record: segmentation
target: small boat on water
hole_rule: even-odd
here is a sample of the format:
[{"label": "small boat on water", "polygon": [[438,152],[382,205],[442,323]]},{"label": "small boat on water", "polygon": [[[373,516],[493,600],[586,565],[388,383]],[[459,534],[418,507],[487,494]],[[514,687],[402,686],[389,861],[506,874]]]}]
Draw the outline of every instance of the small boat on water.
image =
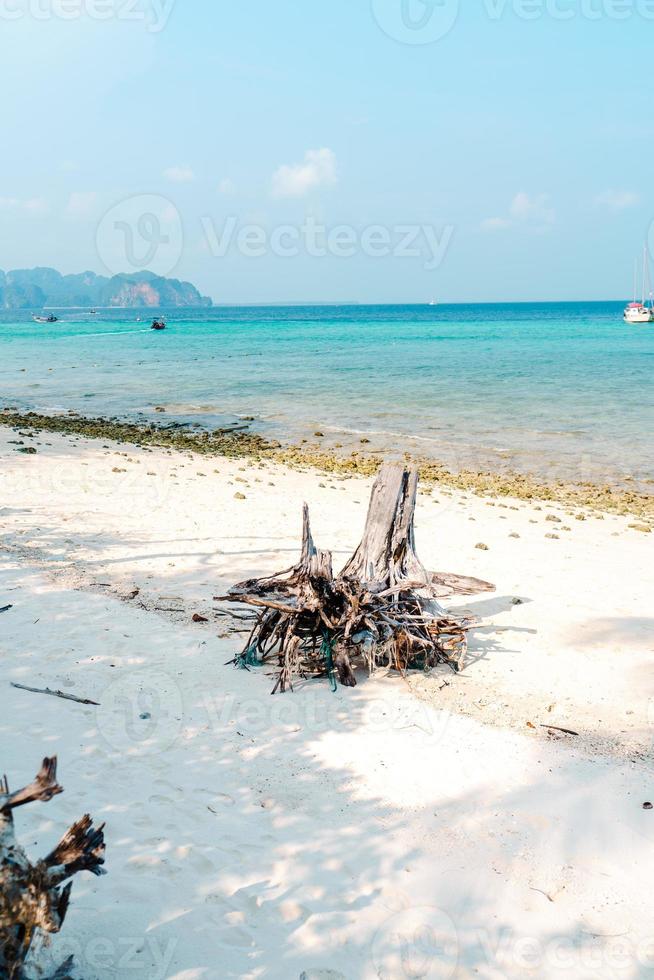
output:
[{"label": "small boat on water", "polygon": [[42,316],[33,315],[34,322],[41,323],[54,323],[58,322],[58,318],[54,314],[50,314],[46,317]]},{"label": "small boat on water", "polygon": [[[638,324],[654,322],[654,296],[651,289],[647,246],[645,246],[643,256],[642,285],[642,298],[640,303],[636,299],[638,288],[638,261],[636,260],[634,276],[634,301],[626,306],[624,313],[624,321],[630,324]],[[649,294],[649,307],[646,302],[646,290]]]},{"label": "small boat on water", "polygon": [[153,320],[151,327],[152,330],[165,330],[167,325],[164,319],[160,317]]},{"label": "small boat on water", "polygon": [[624,318],[626,323],[635,324],[654,322],[654,308],[645,306],[644,303],[634,302],[628,305],[624,312]]}]

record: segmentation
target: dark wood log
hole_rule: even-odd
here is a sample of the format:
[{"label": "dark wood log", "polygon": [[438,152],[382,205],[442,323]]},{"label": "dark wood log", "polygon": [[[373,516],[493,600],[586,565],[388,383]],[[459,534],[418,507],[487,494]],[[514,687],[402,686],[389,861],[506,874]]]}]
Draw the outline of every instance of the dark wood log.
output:
[{"label": "dark wood log", "polygon": [[356,686],[355,666],[360,663],[371,671],[381,666],[402,671],[418,667],[426,670],[444,662],[457,669],[466,648],[466,632],[472,623],[451,617],[436,599],[441,594],[469,594],[494,588],[488,584],[459,576],[427,572],[416,552],[414,522],[418,482],[418,470],[392,463],[383,465],[373,487],[362,540],[340,574],[334,577],[331,553],[317,549],[311,531],[308,507],[304,505],[300,562],[282,573],[237,585],[219,600],[240,603],[259,609],[246,647],[235,662],[244,667],[265,663],[271,657],[277,657],[278,674],[273,693],[293,688],[293,678],[320,674],[337,677],[344,686]]},{"label": "dark wood log", "polygon": [[303,533],[301,559],[294,573],[301,578],[308,577],[317,579],[322,578],[330,582],[333,577],[332,556],[329,551],[321,551],[315,545],[310,524],[309,508],[306,502],[303,506]]},{"label": "dark wood log", "polygon": [[357,685],[356,676],[354,672],[350,658],[345,647],[342,644],[338,649],[333,658],[334,665],[338,675],[341,685],[348,687],[354,687]]},{"label": "dark wood log", "polygon": [[[11,794],[5,776],[0,783],[0,977],[10,980],[21,980],[25,975],[25,963],[35,936],[39,933],[53,934],[60,931],[69,905],[72,881],[67,880],[80,871],[88,871],[96,875],[104,874],[104,825],[95,828],[88,814],[70,828],[58,844],[45,858],[32,864],[15,837],[13,811],[23,805],[37,801],[46,802],[63,791],[56,778],[57,758],[46,758],[32,783]],[[50,980],[63,980],[70,975],[72,960],[66,960]]]},{"label": "dark wood log", "polygon": [[417,467],[409,471],[400,464],[387,464],[382,467],[373,487],[363,536],[359,545],[341,573],[341,577],[354,579],[364,584],[372,591],[381,591],[411,581],[429,589],[430,577],[416,554],[414,524],[418,479]]}]

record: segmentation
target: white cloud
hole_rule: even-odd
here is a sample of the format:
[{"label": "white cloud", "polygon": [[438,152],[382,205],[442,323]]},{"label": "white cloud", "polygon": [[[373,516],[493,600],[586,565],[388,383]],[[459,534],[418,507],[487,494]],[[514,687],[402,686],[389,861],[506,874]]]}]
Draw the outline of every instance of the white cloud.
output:
[{"label": "white cloud", "polygon": [[556,222],[556,214],[550,205],[548,196],[544,194],[532,196],[523,191],[519,191],[510,203],[508,216],[495,217],[482,221],[481,230],[488,232],[498,231],[520,226],[530,228],[537,231],[544,231]]},{"label": "white cloud", "polygon": [[21,199],[10,197],[0,197],[0,210],[7,211],[19,211],[31,214],[40,214],[45,213],[48,209],[48,203],[42,198],[37,198]]},{"label": "white cloud", "polygon": [[236,187],[233,181],[229,178],[225,178],[220,181],[218,188],[218,192],[223,195],[228,196],[232,196],[236,191]]},{"label": "white cloud", "polygon": [[163,173],[164,178],[172,182],[179,183],[186,183],[194,181],[197,178],[194,172],[189,166],[176,166],[165,169]]},{"label": "white cloud", "polygon": [[272,195],[277,198],[303,197],[312,190],[322,185],[334,184],[337,179],[337,169],[335,152],[327,148],[315,150],[308,150],[302,163],[280,166],[273,176],[272,181]]},{"label": "white cloud", "polygon": [[88,218],[94,213],[98,198],[97,192],[89,191],[91,192],[71,192],[66,209],[67,216],[76,219]]},{"label": "white cloud", "polygon": [[531,198],[526,192],[519,192],[512,201],[510,208],[510,215],[515,221],[542,224],[546,225],[554,223],[555,215],[548,202],[548,197],[543,194]]},{"label": "white cloud", "polygon": [[640,199],[638,195],[634,192],[626,190],[609,189],[603,192],[596,197],[595,202],[596,206],[603,207],[615,212],[619,212],[635,206],[639,203]]},{"label": "white cloud", "polygon": [[504,218],[497,217],[484,220],[481,225],[482,230],[487,231],[496,231],[505,229],[511,226],[511,220]]}]

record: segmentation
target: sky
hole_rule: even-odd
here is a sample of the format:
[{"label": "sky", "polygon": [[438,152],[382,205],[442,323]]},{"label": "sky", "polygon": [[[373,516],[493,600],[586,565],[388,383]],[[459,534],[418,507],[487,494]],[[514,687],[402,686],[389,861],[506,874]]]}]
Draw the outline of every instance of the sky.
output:
[{"label": "sky", "polygon": [[218,303],[313,302],[395,303],[631,299],[634,260],[651,236],[654,255],[654,183],[652,176],[651,40],[654,35],[654,0],[210,0],[0,0],[0,79],[4,90],[0,163],[0,269],[48,265],[67,273],[89,269],[105,275],[147,269],[191,281]]}]

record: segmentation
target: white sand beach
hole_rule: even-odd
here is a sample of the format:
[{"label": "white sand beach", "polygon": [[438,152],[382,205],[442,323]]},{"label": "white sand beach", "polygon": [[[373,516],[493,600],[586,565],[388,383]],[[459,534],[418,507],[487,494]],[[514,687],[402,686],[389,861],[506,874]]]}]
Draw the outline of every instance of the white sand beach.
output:
[{"label": "white sand beach", "polygon": [[[373,980],[377,978],[641,978],[654,970],[651,882],[654,876],[654,811],[642,809],[654,796],[652,736],[654,721],[654,538],[629,527],[634,518],[573,512],[557,504],[491,499],[442,488],[420,494],[416,518],[417,549],[427,568],[481,577],[496,584],[495,593],[444,602],[481,618],[461,674],[441,668],[431,674],[359,676],[358,687],[331,692],[327,680],[313,680],[273,699],[269,675],[228,667],[240,644],[211,599],[239,580],[287,568],[298,553],[302,501],[310,503],[316,541],[344,562],[362,533],[371,481],[288,469],[278,464],[200,457],[44,433],[24,442],[37,448],[36,456],[17,453],[13,429],[0,429],[0,604],[13,606],[0,616],[1,768],[14,788],[30,781],[45,754],[58,756],[63,795],[16,812],[17,834],[34,858],[47,850],[72,821],[87,811],[106,825],[106,877],[77,876],[65,928],[39,961],[56,966],[71,952],[84,979]],[[100,703],[96,707],[15,689],[10,682],[64,691]]]}]

